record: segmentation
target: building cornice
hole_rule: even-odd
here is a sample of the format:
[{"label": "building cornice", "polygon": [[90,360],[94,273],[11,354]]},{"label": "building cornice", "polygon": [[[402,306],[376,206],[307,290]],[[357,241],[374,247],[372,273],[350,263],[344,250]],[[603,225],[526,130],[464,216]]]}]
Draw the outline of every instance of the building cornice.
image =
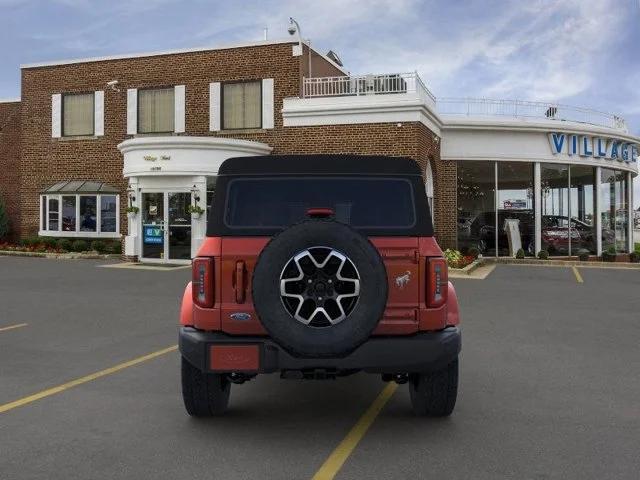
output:
[{"label": "building cornice", "polygon": [[[268,40],[213,46],[166,50],[162,51],[146,52],[93,57],[29,63],[20,65],[20,69],[29,69],[87,63],[142,58],[160,56],[183,54],[222,50],[241,48],[286,44],[297,44],[298,40],[288,39],[282,39],[278,40]],[[323,54],[311,47],[312,51],[346,74],[346,70],[338,65]]]}]

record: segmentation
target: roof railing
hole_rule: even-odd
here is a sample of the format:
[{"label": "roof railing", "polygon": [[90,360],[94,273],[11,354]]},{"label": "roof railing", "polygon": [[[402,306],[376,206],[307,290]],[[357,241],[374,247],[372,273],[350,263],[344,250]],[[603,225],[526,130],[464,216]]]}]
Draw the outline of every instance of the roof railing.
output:
[{"label": "roof railing", "polygon": [[481,116],[498,116],[518,118],[533,118],[581,123],[615,129],[628,132],[626,121],[620,116],[592,109],[567,105],[553,102],[540,102],[517,100],[502,100],[482,98],[438,98],[436,103],[439,114],[452,115]]},{"label": "roof railing", "polygon": [[554,102],[540,102],[517,100],[502,100],[483,98],[436,98],[429,90],[415,71],[410,73],[374,74],[351,76],[315,77],[303,79],[303,98],[413,94],[418,96],[424,103],[436,109],[439,114],[450,115],[483,116],[498,116],[515,118],[540,119],[575,122],[614,129],[629,133],[626,121],[620,116],[588,108],[572,106]]},{"label": "roof railing", "polygon": [[424,84],[416,72],[410,73],[374,74],[351,76],[315,77],[303,79],[303,98],[323,97],[380,95],[414,93],[435,104],[435,97]]}]

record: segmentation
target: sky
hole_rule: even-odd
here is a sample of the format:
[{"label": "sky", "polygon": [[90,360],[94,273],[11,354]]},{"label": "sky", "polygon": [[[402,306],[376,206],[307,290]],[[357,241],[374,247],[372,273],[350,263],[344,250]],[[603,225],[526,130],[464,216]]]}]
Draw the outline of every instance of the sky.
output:
[{"label": "sky", "polygon": [[[640,134],[640,0],[305,0],[206,1],[140,0],[0,0],[0,99],[20,97],[19,65],[32,62],[228,44],[261,40],[266,26],[270,40],[287,37],[288,18],[292,16],[300,23],[303,37],[311,39],[312,45],[322,52],[332,49],[340,55],[347,70],[355,74],[417,71],[430,90],[438,97],[479,97],[561,102],[618,114],[627,120],[631,133]],[[636,181],[635,199],[640,203],[640,181]]]}]

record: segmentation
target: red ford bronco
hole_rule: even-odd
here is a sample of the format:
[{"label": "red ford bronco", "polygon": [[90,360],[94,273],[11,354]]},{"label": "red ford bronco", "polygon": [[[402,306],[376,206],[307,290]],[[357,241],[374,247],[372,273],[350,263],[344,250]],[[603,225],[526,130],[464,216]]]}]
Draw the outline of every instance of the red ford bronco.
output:
[{"label": "red ford bronco", "polygon": [[433,235],[433,226],[419,164],[408,158],[315,155],[246,157],[229,159],[220,167],[206,238],[192,264],[192,281],[186,286],[181,309],[179,344],[182,357],[182,393],[187,412],[194,416],[220,415],[227,409],[231,384],[241,384],[258,374],[279,372],[282,378],[324,379],[364,372],[381,374],[383,381],[408,382],[413,411],[419,415],[445,416],[452,414],[457,396],[458,357],[461,347],[457,298],[452,284],[448,282],[446,261]]}]

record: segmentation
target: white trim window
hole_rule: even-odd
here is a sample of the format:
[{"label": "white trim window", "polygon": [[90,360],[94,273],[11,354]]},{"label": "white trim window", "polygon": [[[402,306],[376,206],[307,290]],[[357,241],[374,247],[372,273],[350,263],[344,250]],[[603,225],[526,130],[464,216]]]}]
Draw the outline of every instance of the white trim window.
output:
[{"label": "white trim window", "polygon": [[274,129],[274,80],[270,78],[260,80],[236,81],[222,83],[214,82],[209,84],[209,131],[255,129]]},{"label": "white trim window", "polygon": [[71,137],[91,137],[104,135],[104,91],[97,91],[95,92],[73,93],[56,94],[52,95],[52,138]]},{"label": "white trim window", "polygon": [[222,127],[224,130],[247,129],[260,129],[262,126],[262,85],[261,81],[245,81],[241,82],[224,83],[222,86]]},{"label": "white trim window", "polygon": [[131,135],[144,134],[158,134],[185,133],[185,105],[186,89],[184,85],[177,85],[173,87],[166,87],[138,89],[127,89],[127,134]]},{"label": "white trim window", "polygon": [[120,207],[118,194],[111,193],[89,194],[59,193],[61,194],[44,194],[40,195],[41,215],[39,236],[46,236],[93,238],[93,237],[110,238],[116,238],[120,237],[119,213]]}]

